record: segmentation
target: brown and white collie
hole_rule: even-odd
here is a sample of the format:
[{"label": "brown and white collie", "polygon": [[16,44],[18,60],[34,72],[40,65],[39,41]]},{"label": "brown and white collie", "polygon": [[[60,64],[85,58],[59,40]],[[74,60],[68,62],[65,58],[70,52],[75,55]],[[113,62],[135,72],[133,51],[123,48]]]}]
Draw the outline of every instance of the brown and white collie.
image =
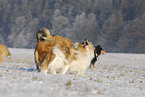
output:
[{"label": "brown and white collie", "polygon": [[53,52],[55,56],[55,57],[51,63],[49,64],[48,68],[51,72],[51,73],[55,74],[58,69],[61,69],[61,73],[62,75],[66,74],[66,73],[69,69],[72,72],[77,72],[79,76],[80,75],[84,75],[85,70],[89,67],[91,61],[94,55],[94,49],[92,44],[87,40],[86,40],[82,43],[76,43],[74,44],[74,48],[71,48],[69,52],[70,52],[69,56],[66,57],[66,53],[63,52],[62,49],[56,46],[53,48]]}]

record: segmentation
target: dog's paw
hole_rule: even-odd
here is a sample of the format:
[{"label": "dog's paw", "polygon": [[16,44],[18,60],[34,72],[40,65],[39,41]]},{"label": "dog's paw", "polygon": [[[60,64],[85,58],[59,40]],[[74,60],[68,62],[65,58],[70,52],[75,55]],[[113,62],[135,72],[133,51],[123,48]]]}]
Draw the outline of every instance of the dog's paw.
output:
[{"label": "dog's paw", "polygon": [[46,74],[47,74],[47,70],[41,70],[41,73]]},{"label": "dog's paw", "polygon": [[54,74],[55,76],[56,72],[55,70],[51,70],[51,72],[50,70],[51,74]]}]

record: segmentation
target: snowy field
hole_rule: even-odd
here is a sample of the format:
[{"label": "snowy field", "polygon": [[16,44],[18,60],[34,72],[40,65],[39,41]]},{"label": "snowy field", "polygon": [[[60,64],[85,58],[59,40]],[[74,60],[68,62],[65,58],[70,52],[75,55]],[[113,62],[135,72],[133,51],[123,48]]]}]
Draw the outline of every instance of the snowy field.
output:
[{"label": "snowy field", "polygon": [[134,54],[112,53],[105,53],[107,54],[101,56],[95,65],[96,68],[94,70],[88,69],[85,72],[85,76],[78,76],[75,74],[70,74],[69,72],[65,75],[55,74],[57,75],[47,74],[42,74],[36,71],[35,69],[34,54],[34,50],[32,49],[17,49],[9,48],[10,51],[12,55],[11,59],[5,59],[5,63],[4,61],[0,66],[0,97],[55,97],[145,97],[145,54]]}]

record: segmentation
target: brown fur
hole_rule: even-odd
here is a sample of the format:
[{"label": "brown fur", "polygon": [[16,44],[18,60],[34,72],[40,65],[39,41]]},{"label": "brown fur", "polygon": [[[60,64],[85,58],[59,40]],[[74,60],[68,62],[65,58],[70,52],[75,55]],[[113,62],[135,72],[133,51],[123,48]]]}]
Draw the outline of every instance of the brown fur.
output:
[{"label": "brown fur", "polygon": [[5,45],[0,44],[0,63],[2,63],[5,56],[10,57],[11,55],[8,49]]},{"label": "brown fur", "polygon": [[41,65],[46,56],[47,56],[49,62],[50,56],[52,53],[53,45],[49,43],[47,42],[49,41],[39,41],[36,46],[34,54],[36,66],[37,70],[39,70],[39,66]]},{"label": "brown fur", "polygon": [[52,52],[54,46],[56,46],[60,48],[62,49],[60,50],[64,51],[62,52],[66,54],[66,57],[69,56],[70,52],[70,48],[72,48],[73,42],[68,39],[64,37],[62,37],[58,35],[51,35],[48,29],[47,28],[44,28],[40,29],[37,33],[37,40],[38,42],[36,46],[34,54],[35,58],[35,59],[37,70],[39,70],[39,66],[41,65],[41,71],[45,70],[49,67],[48,66],[55,57],[55,56]]}]

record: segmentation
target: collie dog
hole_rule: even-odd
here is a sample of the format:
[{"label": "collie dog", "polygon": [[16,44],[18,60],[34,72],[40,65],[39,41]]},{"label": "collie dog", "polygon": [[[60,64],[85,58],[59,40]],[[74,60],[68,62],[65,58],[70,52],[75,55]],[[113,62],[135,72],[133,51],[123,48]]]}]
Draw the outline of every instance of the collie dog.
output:
[{"label": "collie dog", "polygon": [[105,50],[104,51],[101,45],[97,45],[96,47],[95,45],[94,53],[94,57],[91,61],[90,68],[93,69],[95,68],[94,65],[96,61],[97,61],[99,56],[107,52]]},{"label": "collie dog", "polygon": [[50,58],[50,54],[52,58],[53,55],[52,50],[54,46],[55,45],[53,45],[49,43],[47,42],[49,41],[39,41],[36,45],[34,53],[34,55],[36,67],[37,70],[40,71],[40,67],[43,62],[46,58],[47,57],[48,62]]},{"label": "collie dog", "polygon": [[[94,55],[94,49],[92,44],[87,40],[86,40],[82,43],[76,43],[74,44],[74,48],[71,48],[69,51],[70,55],[69,53],[69,56],[66,57],[66,53],[64,53],[64,52],[61,48],[56,46],[53,48],[53,52],[55,56],[54,60],[49,64],[48,69],[50,69],[51,73],[55,74],[58,69],[61,69],[61,73],[62,75],[66,74],[66,73],[69,69],[72,72],[77,72],[79,76],[80,75],[82,75],[83,76],[85,71],[89,66],[92,59]],[[68,52],[67,50],[66,52]]]},{"label": "collie dog", "polygon": [[43,72],[47,72],[48,66],[55,57],[55,55],[53,53],[53,48],[56,46],[60,48],[61,48],[61,50],[65,53],[66,53],[66,57],[69,56],[69,52],[66,51],[70,51],[68,50],[73,47],[73,42],[70,40],[64,37],[62,37],[58,35],[51,35],[48,29],[46,28],[41,28],[37,33],[36,38],[37,36],[37,42],[34,53],[35,61],[37,70],[40,71],[40,68],[38,67],[41,67],[41,71]]},{"label": "collie dog", "polygon": [[5,56],[10,57],[11,55],[8,49],[5,45],[0,44],[0,63],[2,63]]}]

